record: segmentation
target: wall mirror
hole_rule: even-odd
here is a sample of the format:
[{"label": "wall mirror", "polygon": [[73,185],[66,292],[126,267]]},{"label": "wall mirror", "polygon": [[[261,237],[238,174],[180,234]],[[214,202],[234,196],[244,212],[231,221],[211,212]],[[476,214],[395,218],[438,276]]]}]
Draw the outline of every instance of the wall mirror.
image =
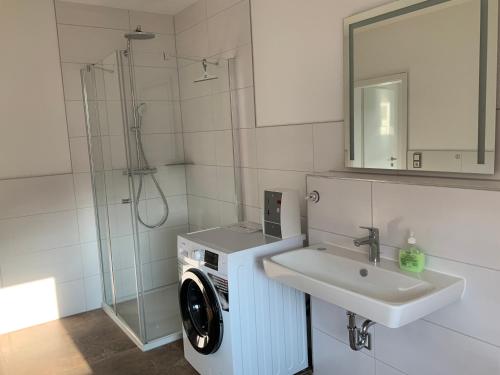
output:
[{"label": "wall mirror", "polygon": [[498,0],[400,0],[350,17],[344,20],[345,121],[346,127],[346,167],[361,168],[494,174],[497,67]]}]

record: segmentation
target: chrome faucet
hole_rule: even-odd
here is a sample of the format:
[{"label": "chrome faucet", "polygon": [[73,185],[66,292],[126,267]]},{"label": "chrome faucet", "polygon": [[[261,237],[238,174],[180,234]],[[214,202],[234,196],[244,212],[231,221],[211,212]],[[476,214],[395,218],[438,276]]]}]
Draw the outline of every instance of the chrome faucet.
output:
[{"label": "chrome faucet", "polygon": [[369,232],[369,236],[353,240],[355,246],[358,247],[362,245],[369,245],[369,261],[373,263],[380,263],[380,250],[379,235],[379,231],[377,228],[369,227],[363,227],[363,226],[359,228],[367,229]]}]

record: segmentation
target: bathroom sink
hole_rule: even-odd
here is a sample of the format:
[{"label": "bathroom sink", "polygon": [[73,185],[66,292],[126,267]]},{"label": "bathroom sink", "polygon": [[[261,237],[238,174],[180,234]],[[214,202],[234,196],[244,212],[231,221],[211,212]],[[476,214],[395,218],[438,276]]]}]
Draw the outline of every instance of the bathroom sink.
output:
[{"label": "bathroom sink", "polygon": [[465,280],[460,278],[428,270],[415,274],[400,270],[397,263],[383,259],[377,266],[370,263],[366,254],[357,252],[338,246],[320,244],[306,248],[289,251],[263,259],[264,268],[267,276],[280,282],[365,317],[390,328],[397,328],[423,317],[461,298],[465,288]]}]

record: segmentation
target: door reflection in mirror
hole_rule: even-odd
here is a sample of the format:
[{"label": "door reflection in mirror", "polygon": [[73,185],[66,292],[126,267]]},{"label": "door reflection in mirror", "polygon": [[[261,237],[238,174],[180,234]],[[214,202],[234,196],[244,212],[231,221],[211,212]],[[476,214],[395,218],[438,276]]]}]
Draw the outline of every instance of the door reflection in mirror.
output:
[{"label": "door reflection in mirror", "polygon": [[355,82],[354,102],[355,156],[353,163],[355,167],[390,169],[401,169],[406,167],[407,141],[407,73],[401,73],[393,75]]}]

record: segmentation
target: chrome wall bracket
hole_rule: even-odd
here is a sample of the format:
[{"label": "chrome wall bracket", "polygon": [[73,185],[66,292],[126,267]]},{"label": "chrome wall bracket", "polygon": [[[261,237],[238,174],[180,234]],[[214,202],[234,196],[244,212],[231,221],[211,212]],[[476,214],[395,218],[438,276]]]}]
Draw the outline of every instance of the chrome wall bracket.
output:
[{"label": "chrome wall bracket", "polygon": [[367,330],[376,323],[370,320],[365,320],[361,328],[356,328],[356,314],[352,312],[348,311],[347,313],[348,319],[348,325],[347,327],[349,335],[349,343],[352,350],[358,351],[364,348],[371,350],[372,348],[372,342],[371,335]]}]

